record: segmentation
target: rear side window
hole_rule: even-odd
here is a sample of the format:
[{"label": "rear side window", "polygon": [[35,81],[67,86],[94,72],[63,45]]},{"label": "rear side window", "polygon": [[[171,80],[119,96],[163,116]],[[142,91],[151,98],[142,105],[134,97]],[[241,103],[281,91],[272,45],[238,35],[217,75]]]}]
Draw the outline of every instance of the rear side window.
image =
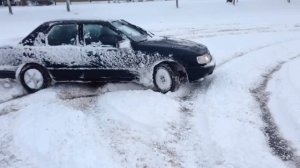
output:
[{"label": "rear side window", "polygon": [[76,45],[77,43],[77,32],[78,28],[77,24],[67,24],[65,25],[57,25],[55,26],[49,31],[48,36],[48,44],[52,46],[65,45]]}]

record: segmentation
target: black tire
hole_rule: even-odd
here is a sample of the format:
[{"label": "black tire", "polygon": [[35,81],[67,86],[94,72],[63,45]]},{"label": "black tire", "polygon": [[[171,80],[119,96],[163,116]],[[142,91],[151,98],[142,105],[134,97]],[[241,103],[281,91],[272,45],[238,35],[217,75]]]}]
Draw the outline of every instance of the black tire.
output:
[{"label": "black tire", "polygon": [[[168,64],[163,63],[158,65],[154,68],[153,77],[153,82],[155,87],[159,92],[166,93],[170,91],[175,91],[179,88],[180,84],[180,75],[178,71],[172,66]],[[160,82],[164,81],[166,77],[170,79],[167,79],[168,83],[167,81],[166,87],[162,87],[162,83],[161,85]],[[159,76],[160,70],[163,70],[164,74]],[[160,78],[162,79],[157,79]]]},{"label": "black tire", "polygon": [[[26,64],[21,70],[18,77],[20,82],[24,88],[24,89],[30,93],[33,93],[39,90],[49,87],[51,84],[51,78],[47,70],[43,67],[37,64]],[[31,87],[26,81],[25,77],[29,70],[33,70],[38,74],[39,71],[42,81],[40,79],[38,82],[38,87]],[[37,86],[37,84],[34,85]]]}]

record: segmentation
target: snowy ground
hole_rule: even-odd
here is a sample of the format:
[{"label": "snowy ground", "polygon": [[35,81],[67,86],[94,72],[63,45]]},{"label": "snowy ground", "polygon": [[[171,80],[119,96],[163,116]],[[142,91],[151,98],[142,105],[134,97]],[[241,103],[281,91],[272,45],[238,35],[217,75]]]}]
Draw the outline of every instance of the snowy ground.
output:
[{"label": "snowy ground", "polygon": [[181,167],[188,168],[195,167],[246,168],[259,167],[264,168],[299,167],[300,145],[299,131],[300,127],[300,83],[298,75],[300,62],[300,1],[295,0],[288,4],[282,0],[242,0],[234,7],[219,0],[181,0],[180,4],[181,8],[177,10],[173,1],[111,4],[96,3],[88,4],[75,4],[71,6],[72,12],[67,14],[64,5],[45,7],[15,7],[13,16],[8,15],[7,8],[0,8],[0,19],[3,23],[0,29],[0,45],[16,43],[42,22],[53,19],[64,18],[83,18],[126,19],[157,34],[189,39],[206,44],[217,61],[218,67],[212,76],[201,82],[186,85],[173,93],[161,94],[134,83],[125,83],[107,84],[103,86],[92,86],[84,84],[60,84],[27,96],[18,83],[8,80],[0,80],[0,167],[6,168],[17,167],[60,168],[105,167]]},{"label": "snowy ground", "polygon": [[294,153],[298,156],[300,156],[299,148],[300,146],[300,138],[298,132],[299,132],[300,118],[300,113],[299,115],[300,107],[300,95],[299,97],[300,89],[300,82],[299,78],[297,74],[299,71],[300,58],[298,57],[290,61],[283,63],[281,69],[277,73],[273,75],[273,79],[269,83],[267,91],[271,93],[270,98],[269,105],[275,120],[278,125],[279,129],[284,137],[290,142],[292,148],[295,148],[297,151]]}]

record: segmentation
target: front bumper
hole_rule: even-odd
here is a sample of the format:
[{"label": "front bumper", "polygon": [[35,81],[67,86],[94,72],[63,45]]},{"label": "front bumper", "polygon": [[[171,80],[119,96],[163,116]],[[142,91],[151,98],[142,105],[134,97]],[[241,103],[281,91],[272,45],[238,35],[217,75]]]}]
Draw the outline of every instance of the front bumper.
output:
[{"label": "front bumper", "polygon": [[205,65],[200,65],[192,67],[186,67],[186,71],[190,82],[193,81],[198,80],[213,73],[213,72],[215,68],[216,64],[214,60],[211,60],[211,62]]}]

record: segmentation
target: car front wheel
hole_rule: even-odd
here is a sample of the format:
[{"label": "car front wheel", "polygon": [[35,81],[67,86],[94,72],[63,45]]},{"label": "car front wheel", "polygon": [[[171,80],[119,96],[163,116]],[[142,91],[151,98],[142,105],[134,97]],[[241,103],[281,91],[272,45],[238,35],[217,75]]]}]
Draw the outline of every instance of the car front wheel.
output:
[{"label": "car front wheel", "polygon": [[167,64],[159,64],[154,68],[153,79],[154,84],[156,88],[159,92],[165,93],[169,91],[174,91],[179,87],[180,83],[180,76],[176,69]]},{"label": "car front wheel", "polygon": [[33,65],[28,64],[30,65],[25,65],[21,70],[19,76],[19,78],[20,82],[25,89],[26,90],[30,93],[32,93],[45,88],[49,86],[51,82],[51,79],[49,73],[42,67],[38,65],[32,64]]}]

